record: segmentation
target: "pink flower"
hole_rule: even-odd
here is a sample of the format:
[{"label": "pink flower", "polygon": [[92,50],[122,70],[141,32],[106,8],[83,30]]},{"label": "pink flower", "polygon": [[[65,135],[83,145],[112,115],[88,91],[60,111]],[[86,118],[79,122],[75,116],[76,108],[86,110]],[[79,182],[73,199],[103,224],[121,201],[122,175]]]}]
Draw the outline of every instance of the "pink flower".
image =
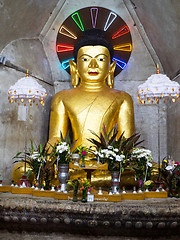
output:
[{"label": "pink flower", "polygon": [[173,165],[178,166],[179,164],[179,162],[175,162],[175,164]]},{"label": "pink flower", "polygon": [[141,186],[143,182],[142,180],[139,180],[139,186]]},{"label": "pink flower", "polygon": [[82,151],[82,155],[84,155],[84,156],[88,153],[85,151],[86,150]]}]

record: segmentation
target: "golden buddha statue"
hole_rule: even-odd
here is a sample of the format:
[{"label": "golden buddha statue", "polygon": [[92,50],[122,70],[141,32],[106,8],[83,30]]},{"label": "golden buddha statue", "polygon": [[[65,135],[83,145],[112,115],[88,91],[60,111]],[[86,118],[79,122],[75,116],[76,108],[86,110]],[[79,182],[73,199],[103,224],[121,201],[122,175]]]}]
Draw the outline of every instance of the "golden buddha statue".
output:
[{"label": "golden buddha statue", "polygon": [[[70,60],[71,82],[74,88],[56,93],[52,100],[50,118],[49,141],[53,145],[60,137],[60,130],[64,136],[65,136],[69,128],[72,130],[73,140],[77,140],[74,148],[80,145],[89,147],[92,145],[87,139],[94,137],[89,130],[91,130],[98,134],[102,131],[103,125],[105,125],[107,132],[117,123],[119,134],[121,134],[124,130],[124,137],[130,137],[134,132],[134,115],[133,102],[131,96],[126,92],[113,89],[114,79],[114,73],[116,65],[115,61],[112,62],[113,54],[113,48],[111,44],[105,40],[103,31],[98,29],[91,29],[85,31],[82,39],[74,46],[74,55],[75,61]],[[87,164],[94,165],[95,163],[90,160]]]}]

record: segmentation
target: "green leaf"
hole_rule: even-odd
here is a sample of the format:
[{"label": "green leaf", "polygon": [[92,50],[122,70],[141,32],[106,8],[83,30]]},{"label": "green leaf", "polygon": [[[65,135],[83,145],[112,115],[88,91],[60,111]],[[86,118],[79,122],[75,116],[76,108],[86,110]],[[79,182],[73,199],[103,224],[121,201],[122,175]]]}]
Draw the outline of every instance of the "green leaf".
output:
[{"label": "green leaf", "polygon": [[14,158],[18,158],[23,152],[18,152],[13,158],[14,160]]},{"label": "green leaf", "polygon": [[29,179],[30,175],[32,171],[33,170],[28,170],[27,175],[27,179]]},{"label": "green leaf", "polygon": [[43,147],[41,143],[39,146],[39,151],[41,155],[42,153]]},{"label": "green leaf", "polygon": [[31,139],[31,147],[34,152],[34,150],[33,141]]},{"label": "green leaf", "polygon": [[100,140],[102,139],[98,136],[100,135],[98,135],[93,131],[89,129],[90,132],[94,135]]}]

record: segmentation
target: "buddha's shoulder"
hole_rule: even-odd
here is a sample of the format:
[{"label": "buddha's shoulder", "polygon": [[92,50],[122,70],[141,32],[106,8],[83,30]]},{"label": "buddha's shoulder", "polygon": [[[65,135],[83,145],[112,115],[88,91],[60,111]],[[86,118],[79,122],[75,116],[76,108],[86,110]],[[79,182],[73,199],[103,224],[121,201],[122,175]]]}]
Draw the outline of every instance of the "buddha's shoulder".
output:
[{"label": "buddha's shoulder", "polygon": [[72,95],[74,91],[74,89],[65,89],[67,90],[63,90],[58,92],[53,96],[53,100],[62,100]]},{"label": "buddha's shoulder", "polygon": [[72,94],[74,89],[65,89],[67,90],[63,90],[58,92],[53,96],[51,104],[51,108],[52,107],[57,105],[61,102],[67,101],[65,100],[71,97],[70,96],[74,95]]},{"label": "buddha's shoulder", "polygon": [[112,95],[116,97],[118,99],[129,100],[127,101],[131,100],[132,100],[132,99],[131,95],[124,91],[117,90],[115,89],[111,89],[111,91],[110,91]]}]

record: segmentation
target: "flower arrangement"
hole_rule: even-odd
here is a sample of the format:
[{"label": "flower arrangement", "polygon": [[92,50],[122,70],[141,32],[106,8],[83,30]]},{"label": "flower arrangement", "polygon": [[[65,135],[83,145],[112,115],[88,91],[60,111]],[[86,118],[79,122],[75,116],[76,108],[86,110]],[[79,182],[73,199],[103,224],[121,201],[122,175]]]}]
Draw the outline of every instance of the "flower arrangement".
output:
[{"label": "flower arrangement", "polygon": [[65,164],[69,163],[71,159],[70,156],[71,156],[70,151],[70,147],[68,143],[66,142],[59,142],[59,140],[55,147],[55,154],[57,157],[57,163]]},{"label": "flower arrangement", "polygon": [[78,189],[79,182],[78,179],[72,179],[67,181],[67,185],[71,186],[74,190],[77,189]]},{"label": "flower arrangement", "polygon": [[78,153],[80,156],[82,160],[82,162],[81,167],[85,167],[85,163],[84,162],[85,158],[89,151],[87,147],[85,146],[79,145],[74,151],[73,153]]},{"label": "flower arrangement", "polygon": [[163,159],[160,169],[160,176],[165,184],[169,191],[169,196],[173,196],[175,191],[175,193],[178,197],[179,196],[180,182],[180,167],[179,162],[175,162],[175,161],[171,159],[165,160],[167,159]]},{"label": "flower arrangement", "polygon": [[148,178],[149,180],[151,176],[152,166],[152,154],[150,150],[146,149],[133,148],[131,155],[131,159],[130,166],[134,169],[135,173],[135,178],[143,181],[141,185],[143,184],[144,181],[145,183]]},{"label": "flower arrangement", "polygon": [[82,197],[81,201],[83,202],[87,202],[87,190],[91,191],[89,190],[91,190],[91,186],[90,182],[86,179],[85,178],[81,178],[77,180],[79,181],[80,190],[82,190]]},{"label": "flower arrangement", "polygon": [[145,181],[144,185],[147,190],[151,189],[153,185],[154,181],[150,180],[146,180],[148,181]]},{"label": "flower arrangement", "polygon": [[85,178],[82,178],[78,179],[78,180],[80,188],[80,190],[85,191],[89,190],[90,192],[91,188],[91,185],[89,181]]},{"label": "flower arrangement", "polygon": [[121,155],[118,154],[119,150],[116,148],[111,147],[113,146],[108,146],[107,149],[101,149],[98,151],[94,151],[94,155],[97,156],[97,157],[102,164],[103,162],[103,164],[107,162],[108,164],[108,169],[111,171],[119,171],[120,165],[123,164],[124,166],[126,159],[125,155],[121,154]]},{"label": "flower arrangement", "polygon": [[32,139],[31,142],[31,147],[25,152],[21,152],[17,153],[14,159],[19,159],[13,162],[16,163],[20,161],[28,164],[30,168],[27,173],[27,180],[32,172],[35,176],[35,179],[40,182],[40,181],[45,180],[46,184],[47,189],[48,188],[52,175],[52,173],[48,166],[47,159],[48,158],[50,154],[49,152],[49,148],[47,148],[45,144],[44,146],[41,144],[35,148]]},{"label": "flower arrangement", "polygon": [[51,144],[52,150],[52,151],[50,155],[51,163],[52,164],[57,163],[57,168],[59,164],[69,164],[69,163],[71,160],[71,154],[70,150],[74,144],[76,142],[72,143],[71,142],[71,138],[70,140],[69,131],[63,139],[63,136],[61,131],[60,134],[60,142],[58,139],[58,141],[53,147]]},{"label": "flower arrangement", "polygon": [[95,132],[91,131],[92,134],[95,135],[98,140],[92,138],[88,139],[91,143],[93,143],[96,149],[97,150],[92,152],[101,163],[107,163],[109,171],[118,171],[121,169],[122,173],[124,170],[124,168],[128,166],[130,160],[131,154],[132,149],[143,141],[137,142],[140,137],[140,135],[135,133],[131,137],[127,138],[124,137],[124,131],[118,138],[118,134],[117,123],[107,134],[106,128],[104,125],[99,137]]}]

